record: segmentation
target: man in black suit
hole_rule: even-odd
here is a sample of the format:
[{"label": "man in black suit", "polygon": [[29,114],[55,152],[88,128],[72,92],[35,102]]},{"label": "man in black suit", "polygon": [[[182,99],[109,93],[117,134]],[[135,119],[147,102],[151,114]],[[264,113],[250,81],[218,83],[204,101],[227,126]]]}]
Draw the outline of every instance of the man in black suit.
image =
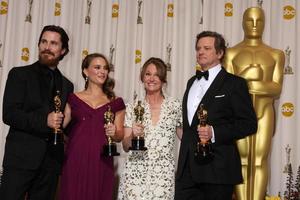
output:
[{"label": "man in black suit", "polygon": [[[257,120],[256,116],[246,82],[243,78],[227,73],[221,65],[222,60],[226,51],[225,40],[221,35],[215,32],[205,31],[197,35],[196,44],[196,55],[198,64],[202,67],[200,71],[188,81],[186,90],[183,99],[183,133],[179,156],[175,190],[175,200],[232,200],[234,185],[242,182],[241,165],[239,153],[236,144],[236,140],[243,138],[256,132],[257,126]],[[210,141],[212,150],[213,157],[211,161],[206,163],[199,163],[195,157],[196,146],[199,140]],[[201,103],[207,112],[207,126],[198,126],[199,122],[197,114],[196,114]]]},{"label": "man in black suit", "polygon": [[[55,145],[53,143],[54,130],[60,129],[63,119],[63,112],[68,94],[73,92],[73,84],[61,74],[57,67],[60,60],[62,60],[69,50],[68,40],[70,39],[64,29],[58,26],[51,25],[44,27],[41,33],[38,44],[39,52],[39,60],[31,65],[12,68],[9,73],[6,84],[3,101],[3,122],[10,126],[9,132],[6,139],[5,152],[3,162],[3,175],[1,179],[0,196],[0,200],[24,200],[27,194],[27,199],[34,200],[41,200],[54,199],[57,184],[63,157],[63,143]],[[55,112],[54,99],[56,91],[60,91],[61,107],[61,112]]]}]

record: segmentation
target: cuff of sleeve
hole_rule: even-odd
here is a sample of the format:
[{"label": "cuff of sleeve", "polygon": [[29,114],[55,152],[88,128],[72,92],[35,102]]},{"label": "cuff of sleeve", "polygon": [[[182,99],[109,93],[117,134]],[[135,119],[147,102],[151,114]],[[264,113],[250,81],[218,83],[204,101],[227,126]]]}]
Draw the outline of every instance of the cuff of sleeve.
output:
[{"label": "cuff of sleeve", "polygon": [[212,130],[212,135],[211,142],[214,143],[215,143],[215,137],[214,130],[213,126],[211,126]]}]

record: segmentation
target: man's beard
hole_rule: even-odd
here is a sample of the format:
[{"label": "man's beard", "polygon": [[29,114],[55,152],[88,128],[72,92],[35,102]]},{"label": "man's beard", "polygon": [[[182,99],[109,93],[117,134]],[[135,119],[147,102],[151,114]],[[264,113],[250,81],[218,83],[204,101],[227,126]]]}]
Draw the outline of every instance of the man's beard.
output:
[{"label": "man's beard", "polygon": [[[43,53],[42,51],[39,55],[39,62],[44,65],[49,66],[57,66],[59,62],[59,58],[50,58],[50,56],[52,57],[55,55],[51,52],[47,52],[47,54],[46,54],[45,50]],[[52,55],[49,55],[50,54]]]}]

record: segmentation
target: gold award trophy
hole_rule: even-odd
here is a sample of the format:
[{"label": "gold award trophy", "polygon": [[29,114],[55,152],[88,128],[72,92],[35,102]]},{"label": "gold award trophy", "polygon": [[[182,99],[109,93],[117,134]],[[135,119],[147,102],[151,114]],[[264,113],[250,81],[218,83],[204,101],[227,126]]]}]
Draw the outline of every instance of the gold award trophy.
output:
[{"label": "gold award trophy", "polygon": [[[61,128],[59,127],[60,128],[56,128],[52,131],[54,132],[54,136],[53,143],[55,145],[64,143],[63,142],[63,132]],[[58,90],[57,89],[56,94],[54,97],[54,103],[55,113],[57,113],[61,112],[61,104],[60,91]]]},{"label": "gold award trophy", "polygon": [[[211,142],[206,140],[201,140],[199,141],[198,141],[195,153],[195,159],[197,163],[202,164],[206,164],[212,161],[213,157],[212,147],[211,146]],[[203,127],[206,126],[207,122],[207,109],[206,111],[203,107],[203,104],[201,104],[199,110],[198,109],[197,114],[199,121],[199,126]]]},{"label": "gold award trophy", "polygon": [[[108,144],[104,145],[103,150],[103,151],[104,156],[118,156],[121,154],[117,152],[117,146],[115,142],[114,143],[112,139],[109,135],[108,138]],[[114,114],[111,110],[111,108],[112,107],[108,106],[108,110],[104,113],[104,121],[105,125],[112,124],[114,121]]]},{"label": "gold award trophy", "polygon": [[[145,141],[143,136],[134,136],[131,141],[131,148],[130,146],[129,150],[139,150],[144,151],[148,149],[145,146]],[[138,101],[138,103],[134,109],[135,118],[135,122],[138,123],[143,124],[143,117],[145,110],[144,112],[144,108],[141,104],[141,101]]]}]

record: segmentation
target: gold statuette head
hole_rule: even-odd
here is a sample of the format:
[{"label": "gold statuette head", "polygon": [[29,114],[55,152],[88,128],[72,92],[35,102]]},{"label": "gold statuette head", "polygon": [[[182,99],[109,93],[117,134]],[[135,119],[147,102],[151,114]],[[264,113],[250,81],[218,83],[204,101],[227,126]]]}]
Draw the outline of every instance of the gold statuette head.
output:
[{"label": "gold statuette head", "polygon": [[104,113],[104,123],[107,124],[113,123],[114,119],[114,114],[111,110],[111,108],[112,107],[108,106],[108,110]]},{"label": "gold statuette head", "polygon": [[56,94],[54,97],[54,102],[55,112],[57,113],[61,111],[61,104],[60,91],[58,90],[57,89]]},{"label": "gold statuette head", "polygon": [[202,126],[206,126],[207,122],[207,110],[204,109],[204,105],[202,104],[201,103],[199,110],[198,109],[197,114],[199,121],[199,125]]},{"label": "gold statuette head", "polygon": [[142,107],[141,102],[139,99],[138,103],[134,109],[135,119],[136,122],[138,123],[142,123],[143,121],[143,116],[145,111],[143,105]]}]

